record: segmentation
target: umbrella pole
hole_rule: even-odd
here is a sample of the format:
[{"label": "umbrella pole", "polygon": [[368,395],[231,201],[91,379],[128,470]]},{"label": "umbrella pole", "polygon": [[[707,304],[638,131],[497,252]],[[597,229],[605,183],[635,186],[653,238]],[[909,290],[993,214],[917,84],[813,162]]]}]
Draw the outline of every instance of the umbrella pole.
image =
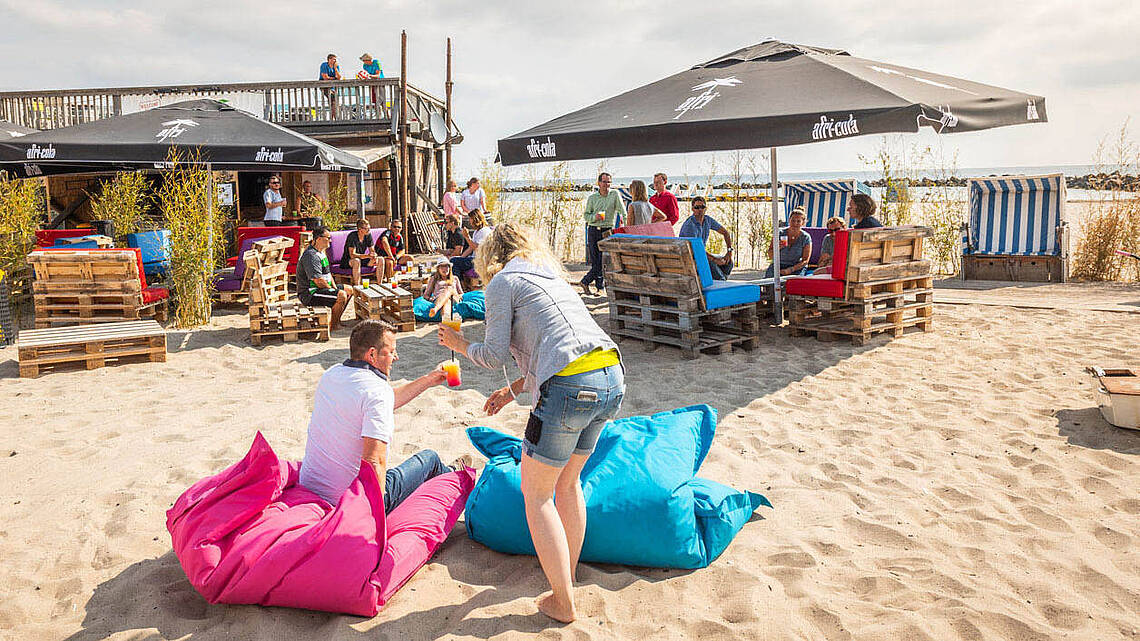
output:
[{"label": "umbrella pole", "polygon": [[770,150],[771,197],[772,239],[773,273],[774,277],[772,306],[774,323],[778,326],[782,324],[783,320],[781,293],[781,276],[779,266],[780,262],[779,229],[778,186],[777,159],[777,149],[773,146]]}]

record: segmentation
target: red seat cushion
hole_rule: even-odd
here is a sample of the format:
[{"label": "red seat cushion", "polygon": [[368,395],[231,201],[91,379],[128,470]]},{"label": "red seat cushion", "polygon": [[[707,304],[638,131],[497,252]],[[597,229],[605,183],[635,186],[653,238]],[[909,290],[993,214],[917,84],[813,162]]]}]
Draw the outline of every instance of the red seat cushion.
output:
[{"label": "red seat cushion", "polygon": [[90,228],[85,228],[81,229],[43,229],[35,231],[36,244],[39,249],[52,247],[57,239],[64,238],[72,238],[84,236],[95,233],[95,230]]},{"label": "red seat cushion", "polygon": [[142,291],[142,296],[143,304],[149,304],[153,302],[169,298],[169,292],[167,288],[155,286],[151,286]]},{"label": "red seat cushion", "polygon": [[845,281],[833,279],[830,273],[810,276],[788,278],[785,282],[786,292],[790,295],[797,295],[834,298],[844,298]]},{"label": "red seat cushion", "polygon": [[850,230],[845,229],[836,232],[834,243],[834,254],[832,260],[831,278],[845,282],[849,246],[849,240]]}]

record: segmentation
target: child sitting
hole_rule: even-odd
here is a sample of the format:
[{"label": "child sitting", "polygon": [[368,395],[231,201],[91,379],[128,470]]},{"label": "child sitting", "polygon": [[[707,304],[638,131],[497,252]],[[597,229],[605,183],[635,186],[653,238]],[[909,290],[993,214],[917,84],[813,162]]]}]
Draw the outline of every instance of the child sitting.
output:
[{"label": "child sitting", "polygon": [[434,303],[428,318],[451,318],[452,303],[458,303],[462,301],[462,287],[458,278],[453,275],[450,261],[445,257],[438,260],[435,269],[423,288],[422,296],[427,300]]}]

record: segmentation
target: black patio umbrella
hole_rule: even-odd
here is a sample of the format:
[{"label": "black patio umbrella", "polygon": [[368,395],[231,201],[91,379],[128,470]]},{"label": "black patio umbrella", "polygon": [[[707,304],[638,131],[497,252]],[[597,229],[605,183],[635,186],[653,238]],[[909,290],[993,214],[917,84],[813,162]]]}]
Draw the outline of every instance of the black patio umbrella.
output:
[{"label": "black patio umbrella", "polygon": [[26,127],[5,121],[0,120],[0,140],[19,137],[38,132],[39,130]]},{"label": "black patio umbrella", "polygon": [[[841,50],[767,41],[729,53],[658,81],[608,99],[498,141],[499,156],[503,165],[609,157],[770,147],[771,155],[773,229],[778,227],[776,147],[826,141],[862,135],[917,131],[925,125],[940,133],[967,132],[1008,125],[1047,121],[1043,97],[856,57]],[[774,311],[779,314],[779,273],[777,269],[774,281]],[[773,255],[778,264],[780,247],[773,233]]]},{"label": "black patio umbrella", "polygon": [[348,153],[214,100],[201,99],[182,102],[135,113],[0,141],[0,168],[19,178],[104,171],[165,168],[172,148],[200,153],[199,162],[216,170],[365,172],[366,166],[362,160]]}]

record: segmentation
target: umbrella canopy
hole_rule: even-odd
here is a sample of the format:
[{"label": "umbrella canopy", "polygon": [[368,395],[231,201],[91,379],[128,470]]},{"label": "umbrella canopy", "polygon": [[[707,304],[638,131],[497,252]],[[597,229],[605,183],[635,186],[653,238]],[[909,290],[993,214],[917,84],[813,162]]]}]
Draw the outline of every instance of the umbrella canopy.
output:
[{"label": "umbrella canopy", "polygon": [[171,148],[200,154],[200,164],[210,164],[214,170],[301,171],[365,172],[366,167],[362,160],[348,153],[214,100],[203,99],[182,102],[145,111],[0,141],[0,170],[6,169],[18,178],[99,171],[166,168]]},{"label": "umbrella canopy", "polygon": [[5,121],[0,120],[0,140],[15,138],[34,133],[36,133],[38,130],[18,125]]},{"label": "umbrella canopy", "polygon": [[1043,97],[851,56],[846,51],[768,41],[721,56],[669,77],[622,94],[498,141],[499,156],[503,165],[607,157],[787,146],[872,134],[915,131],[926,125],[941,133],[963,132],[1047,120]]}]

